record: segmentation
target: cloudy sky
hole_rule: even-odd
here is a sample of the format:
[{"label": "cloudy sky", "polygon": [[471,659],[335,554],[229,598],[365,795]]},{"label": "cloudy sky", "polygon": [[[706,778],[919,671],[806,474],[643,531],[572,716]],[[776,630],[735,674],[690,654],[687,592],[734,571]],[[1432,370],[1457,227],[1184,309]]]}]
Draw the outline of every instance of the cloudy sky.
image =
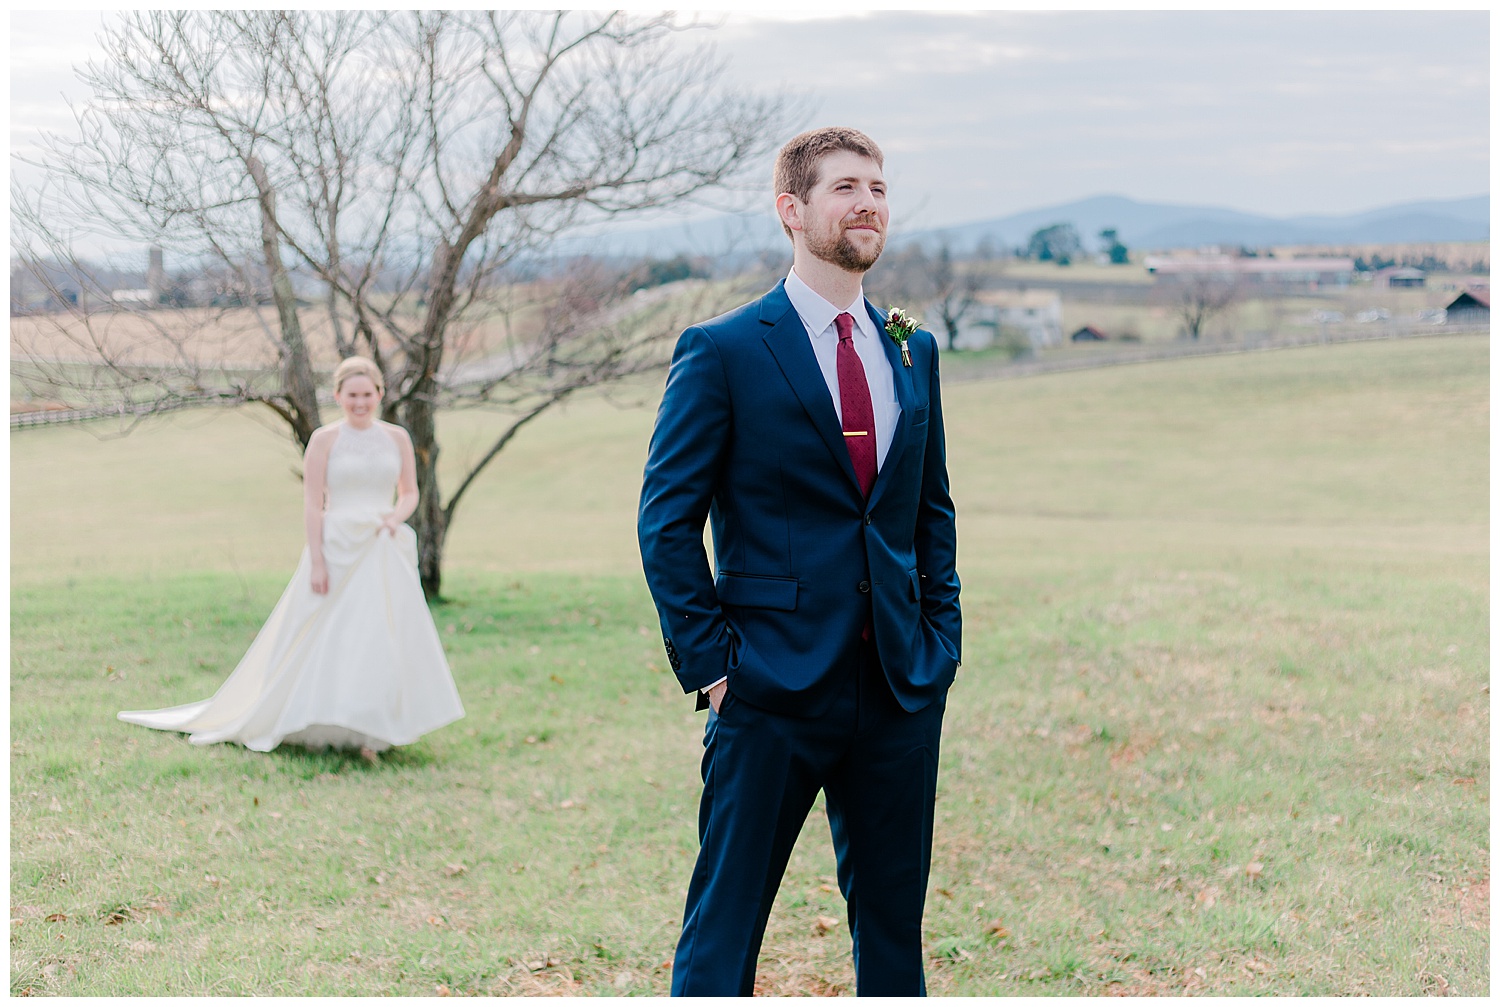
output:
[{"label": "cloudy sky", "polygon": [[1222,205],[1274,215],[1353,211],[1398,201],[1475,195],[1488,190],[1488,13],[987,13],[932,15],[894,12],[791,24],[730,18],[717,41],[738,80],[805,91],[818,104],[814,123],[847,123],[867,130],[885,147],[896,192],[919,194],[934,225],[978,219],[1107,192],[1148,200]]},{"label": "cloudy sky", "polygon": [[[811,112],[803,125],[849,124],[870,132],[886,149],[894,197],[912,225],[934,226],[987,218],[1107,192],[1145,200],[1225,206],[1274,215],[1355,211],[1408,200],[1469,196],[1488,192],[1489,18],[1488,12],[1140,13],[1105,11],[759,15],[707,14],[719,27],[692,37],[710,37],[738,85],[802,94]],[[85,99],[69,68],[95,53],[100,13],[70,12],[11,14],[11,149],[24,151],[40,127],[70,127],[65,97]]]}]

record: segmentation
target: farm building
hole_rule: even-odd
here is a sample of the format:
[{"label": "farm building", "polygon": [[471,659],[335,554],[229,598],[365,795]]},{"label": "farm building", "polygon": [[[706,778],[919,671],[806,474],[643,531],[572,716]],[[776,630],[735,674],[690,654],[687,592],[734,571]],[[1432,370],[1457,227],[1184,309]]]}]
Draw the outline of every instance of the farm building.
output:
[{"label": "farm building", "polygon": [[1105,341],[1109,339],[1108,335],[1101,330],[1091,325],[1085,325],[1072,333],[1070,338],[1072,342]]},{"label": "farm building", "polygon": [[1377,275],[1378,281],[1383,281],[1386,286],[1393,288],[1421,288],[1425,286],[1425,274],[1422,270],[1412,267],[1381,270]]},{"label": "farm building", "polygon": [[1446,321],[1450,324],[1489,324],[1488,290],[1469,290],[1458,295],[1446,308]]},{"label": "farm building", "polygon": [[[1059,293],[1054,290],[1033,290],[998,290],[984,291],[977,295],[978,302],[966,313],[954,342],[955,348],[979,349],[992,345],[1006,336],[1017,336],[1025,340],[1033,349],[1062,343],[1062,307]],[[937,317],[936,310],[928,310],[927,318]]]}]

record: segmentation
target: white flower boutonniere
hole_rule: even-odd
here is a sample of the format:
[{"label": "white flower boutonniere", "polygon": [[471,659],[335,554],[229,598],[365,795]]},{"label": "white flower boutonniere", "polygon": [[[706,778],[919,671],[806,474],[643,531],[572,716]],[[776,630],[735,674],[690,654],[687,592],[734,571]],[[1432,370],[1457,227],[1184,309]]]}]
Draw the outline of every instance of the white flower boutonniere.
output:
[{"label": "white flower boutonniere", "polygon": [[918,328],[920,323],[900,308],[892,306],[888,310],[888,317],[885,327],[886,334],[899,346],[904,366],[910,368],[912,364],[907,342],[909,338]]}]

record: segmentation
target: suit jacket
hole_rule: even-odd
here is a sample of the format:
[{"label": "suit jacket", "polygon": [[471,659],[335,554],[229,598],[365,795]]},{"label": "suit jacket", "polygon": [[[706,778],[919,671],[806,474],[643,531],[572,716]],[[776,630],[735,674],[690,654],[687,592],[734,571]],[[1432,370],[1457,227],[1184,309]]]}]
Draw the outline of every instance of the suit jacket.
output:
[{"label": "suit jacket", "polygon": [[[727,675],[729,691],[759,707],[794,716],[818,716],[830,705],[843,675],[856,663],[864,626],[871,623],[878,656],[895,697],[907,711],[919,710],[946,692],[959,666],[961,629],[954,510],[949,491],[935,339],[920,329],[908,340],[912,366],[905,367],[895,341],[882,337],[902,415],[867,502],[860,492],[832,399],[803,324],[780,284],[762,298],[685,331],[676,346],[650,445],[639,508],[638,531],[646,579],[658,611],[670,662],[685,692],[698,690]],[[704,519],[711,523],[717,571],[711,574],[703,542]],[[885,317],[866,301],[866,307],[883,333]]]}]

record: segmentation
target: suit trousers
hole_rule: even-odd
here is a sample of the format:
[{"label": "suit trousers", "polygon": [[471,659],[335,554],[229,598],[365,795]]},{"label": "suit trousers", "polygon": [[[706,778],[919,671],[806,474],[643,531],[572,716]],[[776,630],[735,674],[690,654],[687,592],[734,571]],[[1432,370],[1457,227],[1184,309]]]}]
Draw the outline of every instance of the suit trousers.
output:
[{"label": "suit trousers", "polygon": [[858,995],[923,995],[922,917],[929,874],[940,735],[945,696],[916,713],[905,712],[895,700],[871,644],[864,643],[829,712],[814,718],[795,718],[753,706],[727,691],[717,715],[710,711],[702,768],[704,785],[699,814],[700,851],[689,886],[682,932],[673,964],[672,995],[752,995],[761,940],[790,854],[819,790],[823,790],[837,862],[838,885],[847,903]]}]

